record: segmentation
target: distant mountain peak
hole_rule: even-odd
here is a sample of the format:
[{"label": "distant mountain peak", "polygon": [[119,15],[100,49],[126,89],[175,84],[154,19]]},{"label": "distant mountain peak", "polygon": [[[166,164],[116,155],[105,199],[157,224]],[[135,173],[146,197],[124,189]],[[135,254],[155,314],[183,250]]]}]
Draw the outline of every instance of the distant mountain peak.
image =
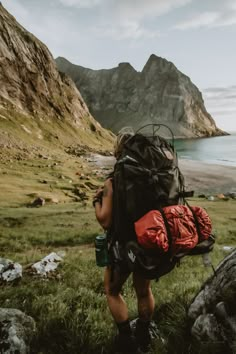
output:
[{"label": "distant mountain peak", "polygon": [[174,64],[166,59],[161,57],[154,54],[151,54],[151,55],[147,61],[142,71],[145,72],[152,70],[150,69],[157,71],[165,71],[176,70],[177,72],[177,69]]},{"label": "distant mountain peak", "polygon": [[106,70],[93,70],[73,65],[63,65],[61,61],[56,62],[60,70],[70,75],[80,89],[85,100],[93,115],[106,127],[116,132],[120,130],[123,126],[131,125],[135,129],[149,123],[163,123],[168,125],[177,137],[194,137],[222,135],[222,131],[216,127],[214,120],[206,110],[201,94],[197,87],[193,84],[189,78],[178,70],[173,63],[152,53],[147,61],[142,72],[138,72],[128,63],[120,63],[118,67]]},{"label": "distant mountain peak", "polygon": [[68,59],[67,59],[63,57],[60,56],[58,57],[54,60],[68,63],[72,64],[71,63]]},{"label": "distant mountain peak", "polygon": [[119,62],[118,68],[128,70],[136,71],[132,65],[128,62],[121,62],[120,64]]}]

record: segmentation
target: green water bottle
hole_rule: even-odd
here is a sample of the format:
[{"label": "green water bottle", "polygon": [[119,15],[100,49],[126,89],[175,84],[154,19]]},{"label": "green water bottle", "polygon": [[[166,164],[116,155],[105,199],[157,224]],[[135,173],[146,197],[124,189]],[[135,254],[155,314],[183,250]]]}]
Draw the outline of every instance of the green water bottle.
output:
[{"label": "green water bottle", "polygon": [[106,234],[102,234],[104,235],[100,235],[96,236],[95,240],[95,244],[96,262],[97,266],[102,267],[106,266],[109,264],[108,249],[107,238]]}]

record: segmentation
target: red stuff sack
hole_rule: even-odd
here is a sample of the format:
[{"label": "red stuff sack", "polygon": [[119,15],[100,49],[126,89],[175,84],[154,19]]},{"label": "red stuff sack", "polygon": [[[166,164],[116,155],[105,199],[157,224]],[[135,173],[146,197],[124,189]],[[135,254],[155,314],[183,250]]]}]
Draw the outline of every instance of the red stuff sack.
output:
[{"label": "red stuff sack", "polygon": [[199,242],[203,241],[209,238],[210,233],[211,235],[212,229],[212,224],[210,218],[205,209],[204,209],[200,207],[191,207],[191,209],[195,215],[197,219],[200,231],[200,233]]},{"label": "red stuff sack", "polygon": [[[174,255],[180,252],[186,252],[196,246],[200,242],[208,238],[211,232],[211,222],[209,217],[205,210],[199,207],[189,207],[182,205],[175,205],[166,207],[162,209],[168,224],[171,237],[171,255]],[[135,229],[138,243],[143,247],[147,249],[155,249],[160,251],[160,255],[166,253],[169,249],[170,242],[168,237],[168,233],[161,212],[157,210],[152,210],[146,214],[135,223]],[[195,217],[198,223],[201,238],[200,240],[195,222]],[[193,212],[195,216],[194,218]]]},{"label": "red stuff sack", "polygon": [[167,252],[169,248],[169,243],[167,234],[164,221],[161,214],[159,210],[152,210],[146,214],[135,223],[135,231],[137,236],[137,240],[139,244],[145,248],[155,248],[159,249],[161,253]]}]

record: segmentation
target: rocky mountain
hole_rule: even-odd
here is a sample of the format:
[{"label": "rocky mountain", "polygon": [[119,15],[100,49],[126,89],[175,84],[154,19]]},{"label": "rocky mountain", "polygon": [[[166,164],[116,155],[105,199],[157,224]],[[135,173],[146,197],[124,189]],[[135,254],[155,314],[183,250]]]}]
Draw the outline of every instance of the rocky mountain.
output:
[{"label": "rocky mountain", "polygon": [[27,143],[33,145],[41,144],[45,141],[59,145],[79,144],[102,150],[110,144],[112,140],[111,134],[101,127],[99,123],[94,120],[73,81],[64,74],[59,73],[54,60],[47,47],[34,36],[22,27],[6,10],[0,3],[0,119],[0,145],[5,148],[10,146],[21,147]]},{"label": "rocky mountain", "polygon": [[106,127],[111,129],[115,132],[124,126],[130,125],[136,128],[149,123],[163,123],[168,125],[173,131],[176,136],[185,137],[196,137],[220,135],[225,134],[221,130],[217,128],[213,119],[206,110],[202,95],[196,86],[191,82],[190,78],[179,71],[174,64],[162,58],[152,54],[141,72],[137,72],[129,63],[121,63],[118,67],[106,70],[93,70],[72,64],[64,58],[60,57],[55,60],[60,71],[69,75],[80,89],[82,95],[90,110],[96,119]]}]

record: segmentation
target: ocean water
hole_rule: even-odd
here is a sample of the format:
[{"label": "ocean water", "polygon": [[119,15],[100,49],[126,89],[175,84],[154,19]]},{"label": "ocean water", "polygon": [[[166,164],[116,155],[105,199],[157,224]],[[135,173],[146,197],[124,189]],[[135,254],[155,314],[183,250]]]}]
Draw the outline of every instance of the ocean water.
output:
[{"label": "ocean water", "polygon": [[236,167],[236,132],[228,136],[214,137],[210,138],[188,139],[175,140],[175,148],[177,151],[179,159],[187,159],[200,161],[213,164],[232,166]]}]

